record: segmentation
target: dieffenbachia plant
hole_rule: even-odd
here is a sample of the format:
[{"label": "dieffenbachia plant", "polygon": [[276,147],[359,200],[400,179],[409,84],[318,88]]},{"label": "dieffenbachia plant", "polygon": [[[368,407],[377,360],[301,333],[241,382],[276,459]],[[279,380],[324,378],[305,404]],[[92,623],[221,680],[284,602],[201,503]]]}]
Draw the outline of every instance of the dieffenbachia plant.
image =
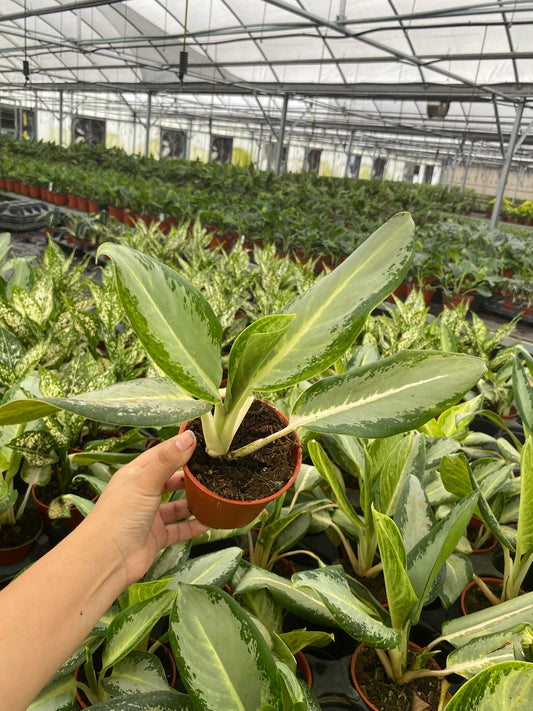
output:
[{"label": "dieffenbachia plant", "polygon": [[272,441],[302,427],[321,432],[353,434],[365,437],[383,437],[416,427],[458,400],[485,372],[484,362],[472,356],[410,350],[345,373],[319,378],[294,402],[287,427],[231,452],[230,445],[257,392],[274,392],[316,377],[333,365],[353,342],[373,308],[403,280],[413,254],[413,221],[408,213],[399,213],[382,226],[339,266],[279,312],[253,322],[236,338],[229,356],[227,386],[224,398],[220,389],[222,328],[207,300],[175,270],[139,252],[117,244],[102,244],[98,253],[111,258],[115,281],[126,315],[150,357],[166,377],[133,380],[71,398],[47,398],[17,401],[0,408],[0,424],[22,422],[53,413],[62,408],[89,418],[121,425],[163,426],[201,417],[207,452],[212,456],[240,457],[246,455]]}]

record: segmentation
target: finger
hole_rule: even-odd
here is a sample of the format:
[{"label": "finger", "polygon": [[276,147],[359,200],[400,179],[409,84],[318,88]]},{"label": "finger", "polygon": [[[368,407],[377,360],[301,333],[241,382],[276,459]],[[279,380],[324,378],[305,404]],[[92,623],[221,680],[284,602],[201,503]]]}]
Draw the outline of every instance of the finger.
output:
[{"label": "finger", "polygon": [[196,519],[190,519],[192,520],[171,524],[166,526],[167,532],[167,547],[179,542],[187,540],[196,536],[200,535],[210,528]]},{"label": "finger", "polygon": [[179,521],[192,515],[188,507],[187,499],[164,503],[159,508],[160,514],[162,519],[165,524],[171,524],[177,521]]},{"label": "finger", "polygon": [[171,492],[183,489],[185,488],[185,478],[183,472],[179,471],[170,476],[163,488],[163,492]]},{"label": "finger", "polygon": [[150,448],[138,456],[133,463],[134,467],[138,469],[148,469],[150,482],[159,490],[175,472],[187,462],[193,451],[196,443],[196,439],[194,435],[189,429],[182,433],[153,447]]}]

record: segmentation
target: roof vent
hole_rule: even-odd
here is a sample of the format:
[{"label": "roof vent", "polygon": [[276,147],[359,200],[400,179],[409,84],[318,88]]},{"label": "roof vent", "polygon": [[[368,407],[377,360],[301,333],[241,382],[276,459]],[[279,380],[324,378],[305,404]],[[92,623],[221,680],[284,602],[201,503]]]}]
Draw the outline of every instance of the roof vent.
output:
[{"label": "roof vent", "polygon": [[449,110],[450,105],[450,101],[427,101],[427,112],[428,118],[445,118]]}]

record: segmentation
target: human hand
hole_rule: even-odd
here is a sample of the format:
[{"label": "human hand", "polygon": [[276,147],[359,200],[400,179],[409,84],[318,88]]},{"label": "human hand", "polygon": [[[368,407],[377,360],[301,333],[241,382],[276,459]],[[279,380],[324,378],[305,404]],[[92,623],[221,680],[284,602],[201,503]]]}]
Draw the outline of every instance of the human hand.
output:
[{"label": "human hand", "polygon": [[185,499],[161,504],[161,493],[184,489],[183,471],[176,471],[185,464],[192,454],[196,441],[192,431],[185,432],[147,450],[115,473],[99,498],[93,510],[88,516],[85,523],[110,536],[120,555],[125,576],[124,588],[141,577],[149,568],[159,550],[198,535],[209,529],[195,519],[182,521],[191,515]]}]

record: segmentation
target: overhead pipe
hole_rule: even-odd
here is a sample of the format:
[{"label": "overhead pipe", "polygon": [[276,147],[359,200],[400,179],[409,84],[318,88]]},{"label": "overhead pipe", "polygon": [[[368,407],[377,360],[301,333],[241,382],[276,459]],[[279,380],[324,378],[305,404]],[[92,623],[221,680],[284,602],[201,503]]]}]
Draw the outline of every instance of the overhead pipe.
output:
[{"label": "overhead pipe", "polygon": [[148,92],[147,115],[146,125],[145,146],[145,156],[148,157],[149,155],[150,125],[151,125],[152,101],[152,92]]}]

